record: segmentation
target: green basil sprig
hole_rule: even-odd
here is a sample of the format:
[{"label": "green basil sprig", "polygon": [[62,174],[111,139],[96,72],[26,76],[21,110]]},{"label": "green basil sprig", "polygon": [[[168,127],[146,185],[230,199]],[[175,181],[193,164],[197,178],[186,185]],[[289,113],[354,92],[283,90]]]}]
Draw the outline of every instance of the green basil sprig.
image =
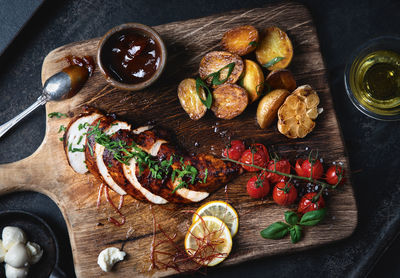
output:
[{"label": "green basil sprig", "polygon": [[318,210],[308,212],[303,215],[299,222],[298,216],[295,212],[291,211],[286,211],[284,215],[286,223],[279,221],[272,224],[265,229],[260,232],[260,233],[263,238],[274,239],[281,239],[285,237],[289,232],[291,239],[292,243],[297,243],[301,239],[302,235],[302,226],[314,226],[323,220],[326,214],[326,207]]},{"label": "green basil sprig", "polygon": [[286,58],[284,57],[278,57],[280,56],[276,57],[272,59],[268,62],[267,63],[262,65],[263,67],[268,68],[274,65],[280,61]]}]

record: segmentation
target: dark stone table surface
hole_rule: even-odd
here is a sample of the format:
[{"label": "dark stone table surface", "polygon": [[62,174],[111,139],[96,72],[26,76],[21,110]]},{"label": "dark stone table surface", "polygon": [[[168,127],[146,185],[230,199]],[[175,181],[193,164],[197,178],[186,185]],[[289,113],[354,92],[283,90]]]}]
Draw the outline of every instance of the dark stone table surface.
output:
[{"label": "dark stone table surface", "polygon": [[[400,243],[398,236],[400,229],[400,122],[382,122],[371,119],[358,112],[346,96],[343,81],[343,72],[345,64],[352,51],[367,40],[382,35],[400,35],[400,1],[393,0],[365,1],[308,1],[301,1],[309,8],[314,19],[320,41],[321,50],[329,72],[329,79],[335,107],[348,152],[359,213],[359,223],[355,232],[350,238],[325,246],[297,253],[266,258],[208,272],[209,277],[229,276],[234,277],[287,277],[293,275],[300,277],[363,277],[368,275],[380,277],[400,277],[399,251]],[[40,74],[42,62],[47,53],[59,46],[73,42],[100,36],[113,26],[128,22],[140,22],[151,26],[182,20],[190,19],[241,8],[251,8],[265,5],[267,1],[255,0],[206,1],[198,0],[186,1],[124,0],[87,0],[53,1],[47,0],[37,11],[0,58],[0,123],[5,122],[36,100],[41,90]],[[72,257],[65,223],[56,205],[46,196],[31,191],[0,196],[0,210],[13,209],[22,209],[33,212],[46,219],[56,232],[61,244],[61,266],[70,277],[74,277]],[[42,142],[45,130],[45,110],[41,107],[0,140],[0,164],[19,160],[32,154]],[[8,1],[0,0],[0,8],[9,7],[11,2],[19,4],[19,9],[28,9],[32,0]],[[22,18],[9,16],[8,22],[10,28],[21,22]],[[0,41],[7,39],[0,33]]]}]

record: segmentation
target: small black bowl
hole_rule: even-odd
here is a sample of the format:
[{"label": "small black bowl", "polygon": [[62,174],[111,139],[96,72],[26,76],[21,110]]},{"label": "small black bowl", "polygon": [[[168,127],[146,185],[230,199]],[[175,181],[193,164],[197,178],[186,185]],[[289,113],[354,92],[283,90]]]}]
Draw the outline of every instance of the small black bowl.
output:
[{"label": "small black bowl", "polygon": [[[47,223],[41,218],[28,212],[16,210],[10,210],[6,211],[0,212],[0,234],[5,226],[14,226],[22,229],[27,234],[27,240],[39,244],[43,250],[43,255],[39,262],[30,267],[28,277],[33,277],[37,278],[46,277],[62,278],[67,276],[58,268],[59,250],[57,240],[55,234]],[[0,268],[0,277],[5,277],[5,273],[3,265]]]}]

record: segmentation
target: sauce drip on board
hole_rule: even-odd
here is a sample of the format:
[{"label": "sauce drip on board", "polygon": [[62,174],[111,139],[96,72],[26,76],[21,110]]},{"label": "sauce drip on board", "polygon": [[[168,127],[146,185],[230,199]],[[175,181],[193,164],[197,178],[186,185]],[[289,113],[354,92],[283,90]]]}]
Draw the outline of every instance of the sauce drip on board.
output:
[{"label": "sauce drip on board", "polygon": [[91,56],[87,56],[79,57],[74,55],[70,55],[63,58],[67,61],[70,66],[75,65],[81,67],[86,68],[89,74],[89,78],[93,74],[95,67],[95,63],[92,57]]},{"label": "sauce drip on board", "polygon": [[109,76],[122,83],[133,84],[137,84],[149,80],[154,74],[160,65],[161,60],[160,56],[161,52],[160,46],[151,38],[139,33],[133,29],[129,29],[113,34],[104,45],[100,56],[106,72]]}]

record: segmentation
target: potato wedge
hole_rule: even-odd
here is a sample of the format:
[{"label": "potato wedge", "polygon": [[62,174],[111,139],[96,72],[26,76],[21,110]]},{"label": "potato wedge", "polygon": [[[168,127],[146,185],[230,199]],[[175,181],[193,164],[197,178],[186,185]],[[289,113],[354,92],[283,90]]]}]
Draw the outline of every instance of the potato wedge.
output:
[{"label": "potato wedge", "polygon": [[211,109],[218,118],[225,119],[231,119],[239,115],[244,111],[247,106],[248,102],[248,95],[245,89],[235,84],[223,84],[213,91],[213,103]]},{"label": "potato wedge", "polygon": [[269,62],[273,59],[277,57],[283,57],[284,59],[267,68],[270,70],[282,69],[287,67],[290,63],[292,59],[293,55],[293,47],[291,42],[287,34],[277,27],[270,27],[265,30],[264,35],[258,44],[256,51],[256,57],[258,62],[263,65]]},{"label": "potato wedge", "polygon": [[319,98],[316,92],[309,85],[305,85],[299,87],[287,98],[278,111],[278,130],[283,134],[289,138],[303,138],[314,129],[315,125],[316,125],[314,121],[318,115],[318,110]]},{"label": "potato wedge", "polygon": [[258,105],[257,112],[257,121],[259,125],[262,129],[269,127],[274,120],[277,116],[277,112],[279,108],[285,100],[288,95],[290,94],[288,90],[282,89],[277,89],[270,92],[262,98]]},{"label": "potato wedge", "polygon": [[270,72],[266,78],[266,82],[271,88],[276,89],[285,89],[291,92],[296,89],[296,82],[294,78],[292,73],[287,69],[277,69],[279,70],[274,70]]},{"label": "potato wedge", "polygon": [[[220,71],[220,80],[228,79],[223,83],[228,83],[232,84],[236,83],[242,74],[244,69],[244,64],[242,59],[238,55],[234,54],[224,51],[213,51],[206,54],[202,59],[200,63],[199,72],[200,78],[206,81],[207,85],[211,85],[215,88],[219,85],[212,85],[212,77],[209,77],[210,74]],[[227,79],[228,72],[228,68],[220,70],[231,63],[236,63],[231,73]]]},{"label": "potato wedge", "polygon": [[262,92],[263,92],[264,84],[264,76],[263,72],[261,68],[256,62],[249,60],[246,59],[244,62],[245,62],[245,71],[243,77],[240,82],[242,86],[243,87],[247,90],[249,98],[249,103],[251,103],[258,99]]},{"label": "potato wedge", "polygon": [[258,32],[256,28],[250,25],[243,25],[245,26],[240,26],[231,29],[225,32],[221,41],[222,48],[227,51],[241,56],[248,54],[256,49],[259,38]]},{"label": "potato wedge", "polygon": [[[196,91],[196,80],[192,78],[182,80],[178,87],[178,97],[182,107],[191,119],[195,120],[199,119],[205,115],[207,109],[205,105],[201,102],[199,97]],[[198,92],[203,100],[207,98],[204,90],[201,86]]]}]

